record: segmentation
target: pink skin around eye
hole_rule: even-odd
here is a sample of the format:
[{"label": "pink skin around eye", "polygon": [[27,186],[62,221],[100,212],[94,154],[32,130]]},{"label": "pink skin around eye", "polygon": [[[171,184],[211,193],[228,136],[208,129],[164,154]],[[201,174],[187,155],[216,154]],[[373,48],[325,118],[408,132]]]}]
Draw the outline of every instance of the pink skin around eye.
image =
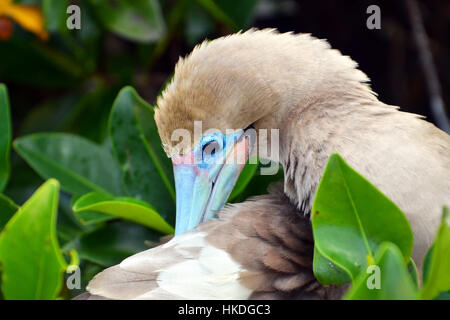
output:
[{"label": "pink skin around eye", "polygon": [[176,155],[172,157],[172,162],[175,166],[176,165],[182,164],[191,165],[195,163],[194,159],[195,159],[193,151],[192,151],[185,155]]}]

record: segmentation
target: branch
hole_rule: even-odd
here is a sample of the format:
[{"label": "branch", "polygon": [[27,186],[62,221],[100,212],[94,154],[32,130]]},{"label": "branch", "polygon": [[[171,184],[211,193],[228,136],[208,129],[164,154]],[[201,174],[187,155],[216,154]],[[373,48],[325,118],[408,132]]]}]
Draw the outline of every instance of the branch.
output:
[{"label": "branch", "polygon": [[442,96],[442,91],[437,72],[430,49],[428,38],[424,27],[423,22],[417,1],[415,0],[404,0],[405,5],[408,13],[414,37],[415,42],[419,55],[421,66],[423,70],[429,95],[431,111],[433,117],[438,127],[447,132],[448,134],[450,131],[450,123],[446,115],[444,107],[444,102]]}]

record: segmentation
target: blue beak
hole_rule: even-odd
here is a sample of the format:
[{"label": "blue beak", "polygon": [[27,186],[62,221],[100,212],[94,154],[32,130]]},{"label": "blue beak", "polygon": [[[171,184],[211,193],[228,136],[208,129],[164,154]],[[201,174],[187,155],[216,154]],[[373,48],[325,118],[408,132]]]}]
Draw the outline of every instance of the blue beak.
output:
[{"label": "blue beak", "polygon": [[241,131],[229,135],[219,134],[211,134],[203,136],[200,142],[190,153],[172,158],[174,171],[176,194],[176,219],[175,236],[194,228],[201,223],[217,217],[215,212],[223,208],[248,158],[254,143],[255,139]]}]

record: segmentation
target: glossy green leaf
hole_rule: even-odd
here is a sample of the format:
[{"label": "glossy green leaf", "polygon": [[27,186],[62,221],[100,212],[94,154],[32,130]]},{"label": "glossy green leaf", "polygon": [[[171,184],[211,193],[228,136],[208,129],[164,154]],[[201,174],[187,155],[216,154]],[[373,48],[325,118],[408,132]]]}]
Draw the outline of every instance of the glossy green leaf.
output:
[{"label": "glossy green leaf", "polygon": [[135,90],[129,86],[121,90],[114,104],[110,119],[110,137],[116,157],[121,165],[123,173],[124,185],[128,195],[147,202],[159,212],[165,220],[172,224],[174,223],[175,212],[173,178],[170,161],[162,149],[161,143],[153,117],[154,110],[138,96]]},{"label": "glossy green leaf", "polygon": [[[88,226],[99,224],[103,223],[104,222],[116,219],[118,218],[111,215],[99,212],[87,210],[79,212],[78,212],[75,216],[76,216],[77,220],[81,222],[83,225]],[[72,196],[71,199],[71,206],[70,206],[72,214],[74,213],[73,208],[75,204],[80,198],[84,196],[85,195],[82,195],[78,196]]]},{"label": "glossy green leaf", "polygon": [[433,299],[438,297],[441,293],[445,293],[450,290],[450,210],[445,206],[441,224],[438,230],[436,238],[433,246],[433,250],[431,256],[431,260],[428,273],[424,280],[426,281],[420,296],[424,299]]},{"label": "glossy green leaf", "polygon": [[254,196],[268,193],[268,189],[272,183],[273,184],[279,183],[281,184],[284,179],[284,175],[282,167],[280,165],[278,172],[274,175],[262,175],[260,170],[262,165],[260,162],[253,176],[243,190],[233,198],[229,201],[236,203],[242,202],[251,197]]},{"label": "glossy green leaf", "polygon": [[127,39],[140,42],[150,42],[158,40],[165,33],[165,26],[158,0],[117,0],[113,1],[97,0],[89,0],[89,1],[103,25],[112,32]]},{"label": "glossy green leaf", "polygon": [[8,94],[7,89],[5,85],[0,83],[0,192],[3,191],[8,181],[10,174],[10,154],[12,134],[11,129],[10,108]]},{"label": "glossy green leaf", "polygon": [[59,190],[59,183],[55,180],[49,180],[35,192],[33,196],[19,209],[3,230],[0,236],[0,261],[2,265],[2,291],[5,299],[55,299],[62,286],[62,274],[66,266],[56,238],[56,224]]},{"label": "glossy green leaf", "polygon": [[407,264],[407,268],[412,280],[414,284],[416,289],[418,289],[420,283],[419,272],[415,263],[412,258],[410,258]]},{"label": "glossy green leaf", "polygon": [[81,97],[72,107],[71,111],[67,113],[64,123],[61,123],[63,130],[72,132],[87,138],[98,143],[103,143],[108,135],[108,122],[112,104],[113,104],[118,88],[106,84],[102,81],[90,81],[89,86],[90,90],[81,92]]},{"label": "glossy green leaf", "polygon": [[80,246],[78,250],[80,258],[107,267],[120,263],[124,259],[132,255],[150,248],[147,242],[156,243],[161,238],[162,234],[141,225],[123,220],[108,222],[105,226],[91,233],[84,235],[80,240]]},{"label": "glossy green leaf", "polygon": [[[330,158],[326,167],[317,191],[312,210],[312,223],[316,248],[325,258],[347,272],[353,279],[373,261],[373,254],[382,242],[391,242],[399,247],[406,261],[410,259],[413,243],[413,235],[408,220],[397,206],[368,181],[353,169],[337,154],[333,154]],[[317,258],[313,263],[318,263]]]},{"label": "glossy green leaf", "polygon": [[355,300],[410,300],[417,299],[418,295],[416,287],[412,281],[404,261],[404,256],[397,246],[387,242],[380,245],[375,260],[374,265],[362,272],[355,282],[353,286],[346,295],[344,299]]},{"label": "glossy green leaf", "polygon": [[88,210],[109,214],[113,216],[123,218],[146,226],[166,234],[173,234],[174,230],[150,205],[145,202],[131,198],[115,198],[96,193],[90,193],[80,198],[74,205],[72,209],[76,212],[80,212]]},{"label": "glossy green leaf", "polygon": [[229,201],[233,200],[236,196],[243,192],[243,191],[250,182],[255,174],[258,168],[258,163],[252,163],[249,161],[244,167],[236,183],[230,196],[228,201]]},{"label": "glossy green leaf", "polygon": [[62,33],[67,32],[68,30],[66,25],[66,21],[68,17],[67,8],[69,4],[68,0],[42,0],[42,8],[44,16],[46,29],[50,32],[54,32],[58,31]]},{"label": "glossy green leaf", "polygon": [[0,193],[0,231],[1,231],[13,215],[18,209],[18,206],[10,199],[4,195]]},{"label": "glossy green leaf", "polygon": [[316,278],[321,284],[326,285],[335,284],[339,285],[350,282],[351,279],[347,272],[337,266],[327,259],[314,247],[314,256],[313,271]]},{"label": "glossy green leaf", "polygon": [[422,279],[424,284],[427,282],[429,274],[430,274],[432,258],[434,246],[434,245],[435,244],[431,245],[425,257],[422,269]]},{"label": "glossy green leaf", "polygon": [[143,100],[139,96],[132,88],[136,97],[137,97],[135,106],[133,110],[136,116],[141,133],[146,138],[142,141],[145,141],[147,146],[148,152],[151,156],[160,175],[163,180],[166,187],[174,200],[175,200],[175,185],[173,177],[173,168],[172,163],[163,149],[162,144],[154,118],[154,109]]},{"label": "glossy green leaf", "polygon": [[93,211],[82,211],[77,214],[79,220],[84,224],[88,225],[100,223],[116,219],[117,218],[111,215]]},{"label": "glossy green leaf", "polygon": [[102,147],[83,138],[69,134],[55,133],[47,134],[34,134],[20,138],[15,140],[13,145],[16,151],[27,161],[29,165],[45,179],[50,178],[55,178],[59,180],[64,190],[74,195],[78,195],[88,193],[94,191],[107,194],[121,195],[121,186],[120,169],[116,161],[109,152]]}]

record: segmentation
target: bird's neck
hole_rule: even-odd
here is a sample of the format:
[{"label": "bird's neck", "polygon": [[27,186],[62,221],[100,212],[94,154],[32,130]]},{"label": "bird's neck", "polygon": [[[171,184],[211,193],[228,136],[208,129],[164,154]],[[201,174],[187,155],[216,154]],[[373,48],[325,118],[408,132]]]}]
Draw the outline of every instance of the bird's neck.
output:
[{"label": "bird's neck", "polygon": [[302,212],[309,213],[311,209],[314,195],[329,157],[332,153],[337,152],[346,158],[356,156],[351,154],[352,150],[364,150],[369,144],[366,139],[371,132],[375,132],[381,128],[383,122],[399,113],[395,107],[386,105],[377,100],[369,91],[353,83],[353,88],[349,85],[348,89],[335,88],[334,92],[330,90],[319,97],[309,99],[308,104],[299,106],[294,104],[282,121],[274,127],[280,128],[280,162],[283,166],[285,178],[285,192],[292,202],[296,204]]},{"label": "bird's neck", "polygon": [[[329,156],[332,152],[338,152],[345,156],[348,144],[357,145],[361,144],[360,137],[364,137],[364,132],[376,130],[372,126],[378,126],[384,117],[397,112],[395,107],[385,105],[378,100],[367,83],[368,77],[361,71],[357,69],[357,64],[351,59],[328,47],[326,43],[320,40],[312,41],[305,35],[297,39],[305,49],[302,55],[285,55],[285,60],[264,64],[270,66],[277,65],[275,74],[271,68],[261,68],[254,72],[262,79],[270,78],[270,95],[264,90],[257,91],[262,95],[266,94],[266,103],[258,109],[263,115],[255,124],[255,129],[279,129],[279,161],[284,168],[285,180],[285,192],[291,200],[306,212],[310,211],[314,194]],[[273,150],[271,140],[267,149]],[[256,99],[246,99],[246,101],[253,101]]]}]

